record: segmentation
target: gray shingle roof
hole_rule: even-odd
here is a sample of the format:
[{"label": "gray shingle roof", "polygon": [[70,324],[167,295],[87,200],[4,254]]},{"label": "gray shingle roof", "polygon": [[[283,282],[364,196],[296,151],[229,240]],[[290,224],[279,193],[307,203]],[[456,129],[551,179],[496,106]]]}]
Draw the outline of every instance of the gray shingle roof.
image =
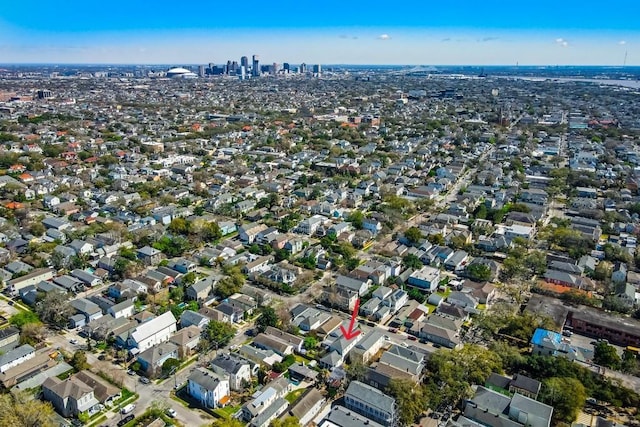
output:
[{"label": "gray shingle roof", "polygon": [[395,399],[372,387],[358,381],[352,381],[349,386],[345,394],[345,397],[349,397],[354,400],[364,402],[369,406],[388,413],[395,413]]}]

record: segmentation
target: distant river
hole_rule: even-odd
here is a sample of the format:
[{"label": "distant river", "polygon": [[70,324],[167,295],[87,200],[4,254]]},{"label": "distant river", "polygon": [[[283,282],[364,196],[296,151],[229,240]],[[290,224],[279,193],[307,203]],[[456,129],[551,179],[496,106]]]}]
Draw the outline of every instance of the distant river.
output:
[{"label": "distant river", "polygon": [[636,80],[608,79],[600,79],[578,78],[566,78],[562,77],[554,78],[534,77],[513,76],[503,76],[509,78],[532,81],[542,81],[551,80],[557,82],[583,82],[596,84],[601,85],[607,85],[627,87],[636,89],[640,89],[640,81]]}]

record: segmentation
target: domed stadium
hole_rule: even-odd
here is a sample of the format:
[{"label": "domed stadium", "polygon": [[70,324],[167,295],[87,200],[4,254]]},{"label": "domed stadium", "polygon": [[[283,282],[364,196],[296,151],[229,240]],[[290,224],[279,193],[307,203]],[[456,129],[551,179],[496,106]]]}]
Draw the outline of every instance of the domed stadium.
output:
[{"label": "domed stadium", "polygon": [[184,68],[176,67],[178,68],[173,68],[167,71],[166,76],[172,78],[183,78],[181,79],[190,78],[196,78],[197,76],[196,74]]}]

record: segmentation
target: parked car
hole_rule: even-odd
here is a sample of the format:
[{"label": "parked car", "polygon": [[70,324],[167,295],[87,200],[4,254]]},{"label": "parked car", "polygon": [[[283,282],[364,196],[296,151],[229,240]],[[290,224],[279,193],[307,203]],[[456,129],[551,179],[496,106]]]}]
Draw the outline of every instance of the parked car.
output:
[{"label": "parked car", "polygon": [[122,408],[120,412],[123,414],[127,414],[131,412],[135,409],[136,405],[134,404],[128,404]]},{"label": "parked car", "polygon": [[408,335],[408,339],[412,341],[416,341],[417,339],[416,337],[412,335]]},{"label": "parked car", "polygon": [[128,375],[133,376],[135,375],[135,371],[131,369],[130,368],[127,372]]},{"label": "parked car", "polygon": [[79,342],[75,339],[71,339],[69,342],[74,345],[75,345]]},{"label": "parked car", "polygon": [[139,381],[143,384],[149,384],[150,382],[150,380],[146,377],[140,377]]},{"label": "parked car", "polygon": [[132,414],[129,415],[125,417],[117,423],[117,426],[119,427],[123,426],[134,419],[134,415]]},{"label": "parked car", "polygon": [[176,411],[172,408],[168,408],[166,412],[166,415],[172,418],[175,418],[176,416]]}]

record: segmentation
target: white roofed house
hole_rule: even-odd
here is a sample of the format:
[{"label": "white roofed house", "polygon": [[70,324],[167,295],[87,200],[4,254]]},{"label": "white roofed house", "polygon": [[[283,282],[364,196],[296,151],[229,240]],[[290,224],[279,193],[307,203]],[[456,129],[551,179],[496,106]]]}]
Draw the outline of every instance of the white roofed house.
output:
[{"label": "white roofed house", "polygon": [[207,408],[217,408],[226,405],[230,399],[230,392],[229,381],[220,377],[215,373],[202,368],[197,368],[191,374],[188,379],[187,391],[190,396],[195,399],[203,406]]},{"label": "white roofed house", "polygon": [[138,325],[129,335],[125,342],[122,346],[128,349],[135,354],[144,351],[153,346],[169,340],[172,334],[176,332],[177,328],[177,322],[172,313],[168,311],[159,316]]}]

